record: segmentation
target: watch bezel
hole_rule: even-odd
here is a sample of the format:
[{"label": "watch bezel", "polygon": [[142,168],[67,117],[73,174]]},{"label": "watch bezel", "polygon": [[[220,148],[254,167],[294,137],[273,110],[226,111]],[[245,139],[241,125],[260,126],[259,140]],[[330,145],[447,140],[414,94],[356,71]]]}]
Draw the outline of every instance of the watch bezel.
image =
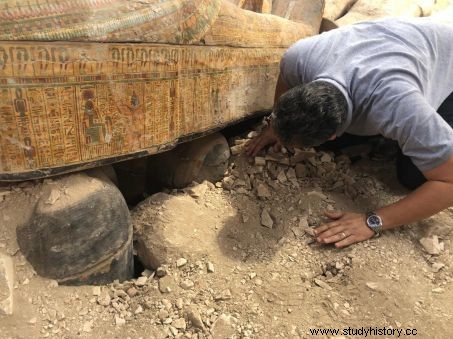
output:
[{"label": "watch bezel", "polygon": [[[379,215],[374,212],[368,212],[367,214],[366,221],[366,225],[371,229],[377,234],[380,234],[381,230],[382,232],[382,228],[383,222],[382,224],[382,219]],[[375,224],[371,222],[371,218],[377,218],[378,222],[378,225],[375,225]]]}]

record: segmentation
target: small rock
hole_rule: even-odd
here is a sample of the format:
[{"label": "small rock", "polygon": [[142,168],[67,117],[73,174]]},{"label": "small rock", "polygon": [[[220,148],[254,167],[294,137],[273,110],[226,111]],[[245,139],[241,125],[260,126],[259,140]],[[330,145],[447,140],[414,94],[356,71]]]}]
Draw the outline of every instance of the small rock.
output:
[{"label": "small rock", "polygon": [[321,162],[326,163],[332,162],[333,160],[330,154],[326,153],[323,153],[323,154],[320,159]]},{"label": "small rock", "polygon": [[157,277],[161,278],[165,276],[167,273],[167,272],[166,268],[161,266],[157,268],[156,273]]},{"label": "small rock", "polygon": [[47,200],[46,199],[45,204],[53,205],[54,204],[60,199],[61,194],[60,190],[56,189],[52,189]]},{"label": "small rock", "polygon": [[262,183],[259,183],[257,187],[257,196],[262,199],[271,197],[271,194],[269,190],[268,186]]},{"label": "small rock", "polygon": [[103,291],[99,297],[98,297],[97,301],[99,305],[106,306],[110,305],[111,299],[111,298],[108,292],[107,291]]},{"label": "small rock", "polygon": [[146,285],[148,278],[149,277],[143,276],[141,277],[140,277],[133,283],[137,286],[142,286]]},{"label": "small rock", "polygon": [[222,291],[220,295],[216,296],[214,299],[218,301],[223,301],[230,300],[232,297],[231,291],[229,289],[225,289],[227,290]]},{"label": "small rock", "polygon": [[376,291],[379,289],[379,284],[375,282],[367,282],[366,285],[369,289]]},{"label": "small rock", "polygon": [[164,320],[168,318],[169,314],[167,310],[163,309],[159,310],[158,314],[158,318],[163,322]]},{"label": "small rock", "polygon": [[154,276],[155,272],[152,271],[148,269],[145,269],[141,274],[141,275],[150,278],[148,279],[152,279]]},{"label": "small rock", "polygon": [[292,180],[296,179],[297,175],[296,176],[296,172],[294,168],[289,168],[286,173],[286,178],[287,176],[288,180],[292,181]]},{"label": "small rock", "polygon": [[239,144],[239,145],[232,146],[230,149],[232,155],[234,156],[238,155],[242,152],[243,148],[243,144]]},{"label": "small rock", "polygon": [[126,292],[129,296],[129,297],[133,298],[134,297],[138,294],[138,290],[136,288],[132,287],[126,290],[128,291]]},{"label": "small rock", "polygon": [[202,182],[204,183],[194,185],[194,186],[186,188],[185,190],[188,194],[194,198],[198,199],[203,197],[208,189],[207,181]]},{"label": "small rock", "polygon": [[274,223],[272,218],[267,210],[268,209],[263,209],[263,210],[261,214],[261,224],[266,227],[268,228],[272,228]]},{"label": "small rock", "polygon": [[50,281],[48,286],[51,288],[55,288],[59,286],[58,281],[54,280],[52,280]]},{"label": "small rock", "polygon": [[207,262],[206,267],[207,265],[207,272],[210,273],[214,273],[214,266],[212,262]]},{"label": "small rock", "polygon": [[187,318],[191,323],[193,327],[200,329],[204,331],[205,329],[201,316],[198,310],[195,306],[190,306],[185,309],[185,313]]},{"label": "small rock", "polygon": [[93,295],[96,296],[100,296],[101,294],[101,287],[99,286],[94,286],[92,292]]},{"label": "small rock", "polygon": [[278,173],[277,178],[277,180],[281,183],[285,183],[287,180],[287,178],[283,170],[282,170]]},{"label": "small rock", "polygon": [[194,287],[194,282],[189,279],[185,279],[182,283],[181,281],[180,287],[184,289],[185,290],[186,290],[190,289]]},{"label": "small rock", "polygon": [[143,309],[141,305],[138,305],[138,306],[135,311],[134,314],[141,314],[143,311]]},{"label": "small rock", "polygon": [[234,186],[235,183],[233,178],[231,177],[225,177],[222,181],[222,187],[227,190],[232,190]]},{"label": "small rock", "polygon": [[176,263],[177,267],[179,268],[185,266],[187,264],[187,260],[184,258],[179,258]]},{"label": "small rock", "polygon": [[435,273],[440,271],[441,269],[445,267],[445,264],[438,262],[437,262],[433,264],[432,267],[433,272],[435,272]]},{"label": "small rock", "polygon": [[259,134],[259,133],[255,131],[252,131],[248,133],[247,136],[248,139],[252,139],[258,136]]},{"label": "small rock", "polygon": [[319,279],[315,278],[314,280],[315,284],[322,288],[327,290],[331,290],[333,288],[330,285],[323,281]]},{"label": "small rock", "polygon": [[263,157],[255,157],[255,166],[265,166],[266,164],[266,159]]},{"label": "small rock", "polygon": [[170,293],[171,291],[172,278],[169,276],[165,276],[160,279],[159,278],[158,287],[161,293]]},{"label": "small rock", "polygon": [[14,265],[12,258],[6,255],[0,254],[0,315],[10,315],[13,313],[14,303],[13,297],[14,283],[15,276]]},{"label": "small rock", "polygon": [[433,237],[427,238],[421,238],[419,241],[422,246],[427,253],[433,255],[438,255],[444,248],[444,244],[439,242],[438,236],[436,235],[431,236]]},{"label": "small rock", "polygon": [[115,323],[117,326],[121,326],[126,324],[126,320],[125,319],[120,317],[116,315],[115,318]]},{"label": "small rock", "polygon": [[38,318],[35,317],[31,318],[28,322],[28,323],[33,325],[36,324],[37,320],[37,319]]},{"label": "small rock", "polygon": [[184,318],[180,318],[173,321],[172,324],[176,329],[181,330],[185,330],[186,328],[186,322]]},{"label": "small rock", "polygon": [[212,323],[211,329],[211,333],[214,339],[215,338],[229,338],[234,335],[236,331],[233,325],[233,321],[235,320],[231,315],[221,314],[213,324]]},{"label": "small rock", "polygon": [[88,321],[83,324],[83,329],[82,327],[83,332],[84,332],[88,333],[92,331],[93,323],[93,321]]}]

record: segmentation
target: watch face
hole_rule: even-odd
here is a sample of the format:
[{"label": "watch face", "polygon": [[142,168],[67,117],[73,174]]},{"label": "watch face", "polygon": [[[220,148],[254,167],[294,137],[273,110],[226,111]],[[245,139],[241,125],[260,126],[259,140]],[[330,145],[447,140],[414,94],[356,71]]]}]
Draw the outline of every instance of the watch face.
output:
[{"label": "watch face", "polygon": [[377,227],[381,226],[381,218],[376,215],[372,215],[368,217],[367,222],[370,227]]}]

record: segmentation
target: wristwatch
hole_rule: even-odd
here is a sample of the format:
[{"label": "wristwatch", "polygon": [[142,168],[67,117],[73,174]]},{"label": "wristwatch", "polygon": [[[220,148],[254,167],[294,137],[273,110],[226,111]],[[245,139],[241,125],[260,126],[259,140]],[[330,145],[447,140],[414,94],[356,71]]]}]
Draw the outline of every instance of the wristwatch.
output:
[{"label": "wristwatch", "polygon": [[376,235],[380,235],[380,234],[382,231],[382,227],[383,225],[381,217],[379,216],[374,212],[368,212],[366,216],[366,223],[368,227],[374,231]]}]

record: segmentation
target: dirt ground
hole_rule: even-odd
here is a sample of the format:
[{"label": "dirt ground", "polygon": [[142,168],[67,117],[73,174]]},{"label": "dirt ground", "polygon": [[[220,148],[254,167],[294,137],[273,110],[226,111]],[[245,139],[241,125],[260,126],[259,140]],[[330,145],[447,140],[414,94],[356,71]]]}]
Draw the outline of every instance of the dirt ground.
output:
[{"label": "dirt ground", "polygon": [[[24,183],[3,188],[0,206],[0,251],[13,257],[16,267],[15,310],[12,316],[0,316],[0,338],[268,338],[309,338],[313,337],[340,338],[360,337],[345,333],[321,335],[314,335],[310,329],[360,329],[415,330],[418,338],[450,338],[453,333],[453,302],[451,238],[453,221],[453,208],[422,222],[393,231],[387,231],[382,236],[341,250],[315,243],[310,235],[310,228],[325,221],[323,214],[326,209],[341,209],[364,212],[396,200],[408,193],[396,183],[393,162],[386,155],[374,160],[356,148],[353,165],[348,156],[322,152],[301,152],[297,164],[288,164],[288,158],[279,154],[267,154],[267,158],[252,159],[240,154],[232,157],[229,170],[222,182],[201,184],[190,189],[168,191],[150,197],[132,211],[135,234],[150,246],[160,246],[155,256],[161,261],[169,262],[155,271],[145,270],[142,278],[106,286],[59,286],[57,282],[37,276],[20,252],[15,237],[15,228],[27,218],[26,206],[39,196],[40,183]],[[424,237],[429,239],[437,235],[443,248],[438,255],[429,255],[418,240]],[[236,138],[232,142],[235,154],[242,147],[244,140]],[[368,337],[399,337],[388,333],[382,336],[368,334]]]}]

